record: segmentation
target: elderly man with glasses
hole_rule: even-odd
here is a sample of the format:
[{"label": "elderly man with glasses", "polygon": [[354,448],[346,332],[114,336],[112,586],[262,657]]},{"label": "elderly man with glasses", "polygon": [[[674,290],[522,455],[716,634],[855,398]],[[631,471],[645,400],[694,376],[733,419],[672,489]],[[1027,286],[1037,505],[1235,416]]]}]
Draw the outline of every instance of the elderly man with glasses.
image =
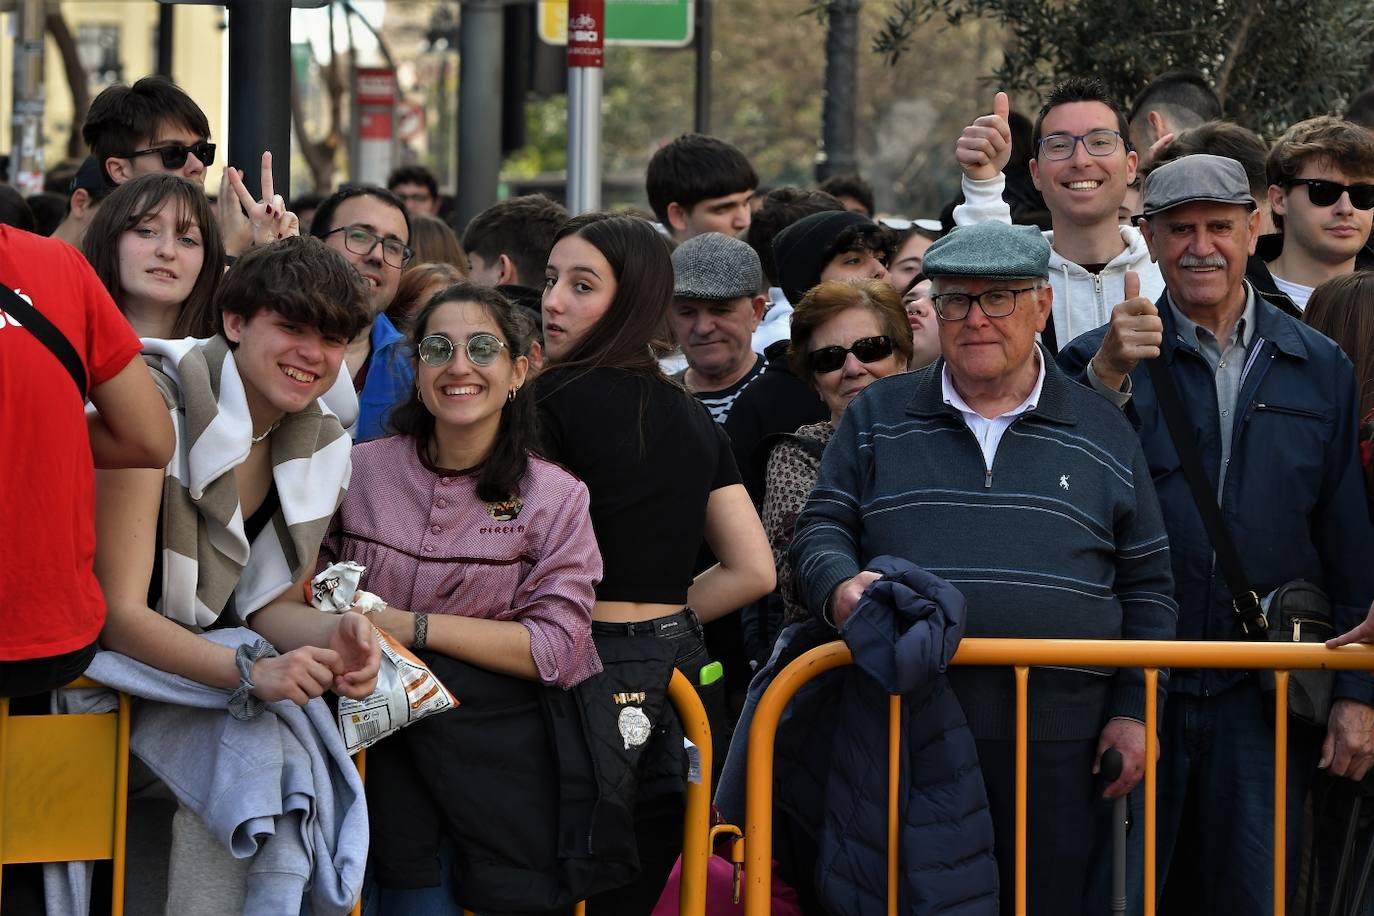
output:
[{"label": "elderly man with glasses", "polygon": [[[412,258],[409,217],[404,203],[390,191],[374,185],[348,185],[322,202],[312,221],[311,233],[339,252],[358,270],[368,289],[369,322],[349,344],[344,359],[358,402],[358,420],[349,430],[356,442],[386,435],[389,411],[413,394],[414,373],[403,335],[384,314],[396,295],[402,271]],[[335,391],[326,398],[333,405]]]},{"label": "elderly man with glasses", "polygon": [[[968,601],[967,636],[1172,639],[1176,617],[1165,530],[1140,443],[1129,423],[1108,401],[1067,377],[1035,338],[1049,317],[1053,293],[1047,282],[1050,247],[1037,229],[992,222],[958,228],[931,246],[924,260],[940,325],[941,358],[924,370],[877,380],[851,402],[823,457],[817,485],[797,524],[792,556],[798,591],[811,611],[844,634],[865,587],[880,577],[868,568],[879,555],[902,557],[955,585]],[[1124,759],[1123,774],[1104,788],[1107,798],[1124,795],[1140,780],[1144,766],[1144,685],[1139,670],[1035,670],[1029,690],[1029,912],[1055,914],[1080,912],[1094,841],[1094,808],[1101,793],[1093,778],[1105,749],[1115,746]],[[993,820],[1004,913],[1013,905],[1015,689],[1006,669],[955,667],[949,675],[977,744]]]}]

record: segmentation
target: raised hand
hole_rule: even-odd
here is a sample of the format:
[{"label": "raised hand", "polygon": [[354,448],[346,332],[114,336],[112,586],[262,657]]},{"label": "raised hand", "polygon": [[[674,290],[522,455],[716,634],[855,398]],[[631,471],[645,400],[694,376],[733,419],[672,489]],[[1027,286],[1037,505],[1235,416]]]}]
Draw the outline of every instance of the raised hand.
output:
[{"label": "raised hand", "polygon": [[299,235],[299,218],[287,210],[283,197],[274,193],[271,167],[272,155],[269,150],[262,154],[260,186],[262,190],[262,199],[256,202],[242,181],[242,171],[229,167],[225,170],[231,189],[246,214],[251,233],[253,245],[267,244],[287,236]]},{"label": "raised hand", "polygon": [[1140,295],[1140,280],[1136,271],[1126,271],[1124,279],[1124,300],[1113,307],[1107,333],[1092,361],[1094,373],[1108,387],[1119,391],[1124,380],[1141,360],[1159,357],[1163,335],[1163,325],[1155,304]]},{"label": "raised hand", "polygon": [[998,91],[994,97],[992,113],[978,118],[963,130],[957,142],[955,155],[960,167],[969,178],[975,180],[985,180],[996,177],[1004,170],[1010,159],[1012,142],[1009,124],[1009,100],[1006,92]]}]

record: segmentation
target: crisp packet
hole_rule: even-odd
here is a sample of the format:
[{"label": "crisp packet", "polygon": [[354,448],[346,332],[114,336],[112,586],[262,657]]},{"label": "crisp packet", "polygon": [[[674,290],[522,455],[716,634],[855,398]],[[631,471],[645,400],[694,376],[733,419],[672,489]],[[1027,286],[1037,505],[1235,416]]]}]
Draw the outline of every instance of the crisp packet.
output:
[{"label": "crisp packet", "polygon": [[[353,753],[422,718],[454,708],[459,703],[429,668],[412,653],[384,631],[374,628],[381,652],[376,690],[361,701],[340,696],[337,713],[339,728],[349,753]],[[386,607],[383,600],[358,588],[365,567],[345,560],[330,566],[311,580],[311,602],[322,611],[340,613],[349,610],[380,609]]]}]

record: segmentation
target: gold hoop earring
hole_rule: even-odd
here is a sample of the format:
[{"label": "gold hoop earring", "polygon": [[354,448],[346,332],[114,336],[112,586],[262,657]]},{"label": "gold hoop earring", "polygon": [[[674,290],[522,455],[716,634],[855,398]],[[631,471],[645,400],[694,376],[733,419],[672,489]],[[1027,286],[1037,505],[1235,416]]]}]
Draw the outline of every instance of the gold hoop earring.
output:
[{"label": "gold hoop earring", "polygon": [[519,386],[515,386],[510,389],[508,393],[508,402],[513,402],[519,390]]}]

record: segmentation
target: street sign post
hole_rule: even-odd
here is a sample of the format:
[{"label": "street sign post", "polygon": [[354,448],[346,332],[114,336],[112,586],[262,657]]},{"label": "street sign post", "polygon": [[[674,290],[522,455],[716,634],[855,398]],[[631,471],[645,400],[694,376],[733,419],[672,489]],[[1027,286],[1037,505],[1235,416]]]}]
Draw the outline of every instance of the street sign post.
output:
[{"label": "street sign post", "polygon": [[609,0],[572,0],[567,35],[568,95],[568,174],[567,207],[573,215],[600,208],[600,164],[602,77],[604,62],[604,22]]},{"label": "street sign post", "polygon": [[[604,0],[605,11],[604,30],[604,44],[608,46],[641,46],[684,47],[692,43],[694,35],[695,0]],[[568,41],[569,0],[541,0],[538,4],[538,30],[541,39],[548,44],[563,45]]]}]

